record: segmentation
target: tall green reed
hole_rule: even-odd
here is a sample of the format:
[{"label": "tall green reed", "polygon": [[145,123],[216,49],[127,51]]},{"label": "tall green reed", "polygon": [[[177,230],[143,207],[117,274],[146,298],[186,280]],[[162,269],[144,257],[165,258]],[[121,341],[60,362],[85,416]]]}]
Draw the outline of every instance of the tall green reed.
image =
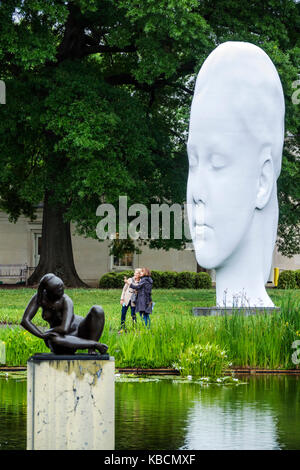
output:
[{"label": "tall green reed", "polygon": [[[111,307],[111,298],[104,296],[106,317],[104,332],[100,341],[109,345],[109,354],[115,357],[117,367],[172,367],[173,363],[177,361],[181,354],[190,347],[197,344],[205,345],[209,343],[216,344],[227,351],[228,357],[234,366],[273,368],[296,368],[292,361],[292,342],[300,338],[300,297],[293,294],[284,295],[277,292],[277,302],[281,307],[280,313],[264,314],[258,314],[246,317],[240,314],[221,317],[195,317],[191,315],[191,305],[195,304],[195,300],[190,300],[180,292],[176,292],[177,301],[171,291],[167,293],[161,291],[162,296],[166,299],[166,303],[157,302],[151,318],[151,328],[147,329],[139,317],[137,324],[133,325],[129,314],[126,324],[128,329],[126,333],[118,334],[120,326],[120,307],[114,303]],[[25,365],[29,357],[36,352],[49,352],[43,341],[31,335],[20,328],[0,328],[0,340],[7,342],[6,349],[7,364],[14,365]],[[74,293],[77,306],[76,312],[84,315],[87,311],[90,299],[83,290]],[[15,303],[11,296],[11,305]],[[196,299],[194,290],[191,294]],[[17,301],[21,304],[21,298]]]}]

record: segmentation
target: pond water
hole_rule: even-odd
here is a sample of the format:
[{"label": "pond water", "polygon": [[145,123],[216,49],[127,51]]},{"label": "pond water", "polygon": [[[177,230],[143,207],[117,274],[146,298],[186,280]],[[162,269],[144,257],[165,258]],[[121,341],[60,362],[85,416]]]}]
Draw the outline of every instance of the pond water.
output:
[{"label": "pond water", "polygon": [[[266,376],[252,376],[240,379],[246,383],[238,385],[203,385],[190,381],[184,381],[172,378],[165,378],[160,380],[150,379],[129,379],[116,382],[116,449],[121,450],[147,449],[151,450],[242,449],[300,449],[300,376]],[[26,449],[26,378],[20,374],[9,374],[8,378],[0,375],[0,450],[9,449]]]}]

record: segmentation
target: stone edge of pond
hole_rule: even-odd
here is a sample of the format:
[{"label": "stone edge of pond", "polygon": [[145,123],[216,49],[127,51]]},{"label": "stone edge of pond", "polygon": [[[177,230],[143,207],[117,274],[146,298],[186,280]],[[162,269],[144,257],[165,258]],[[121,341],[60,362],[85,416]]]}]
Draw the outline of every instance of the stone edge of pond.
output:
[{"label": "stone edge of pond", "polygon": [[[300,369],[296,369],[286,370],[282,369],[278,370],[267,369],[245,368],[236,368],[225,371],[224,375],[232,373],[239,374],[247,375],[264,374],[281,374],[296,375],[300,375]],[[181,374],[175,369],[161,368],[157,369],[127,368],[116,368],[116,372],[124,374],[147,375],[169,375],[178,376]],[[24,366],[0,366],[0,371],[5,372],[12,372],[25,371],[28,369]]]},{"label": "stone edge of pond", "polygon": [[[239,374],[287,374],[300,375],[300,369],[282,370],[263,369],[249,368],[245,369],[239,368],[231,369],[224,372],[224,376],[232,373]],[[153,369],[131,368],[115,368],[120,373],[128,374],[145,375],[174,375],[179,376],[180,374],[178,370],[174,369]]]}]

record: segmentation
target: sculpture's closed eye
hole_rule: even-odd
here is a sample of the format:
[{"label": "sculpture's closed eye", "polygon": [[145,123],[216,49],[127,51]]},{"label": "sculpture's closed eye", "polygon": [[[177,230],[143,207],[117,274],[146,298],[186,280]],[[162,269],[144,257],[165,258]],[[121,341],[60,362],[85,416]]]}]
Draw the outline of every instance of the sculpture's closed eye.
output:
[{"label": "sculpture's closed eye", "polygon": [[211,157],[211,164],[214,169],[219,169],[224,168],[226,164],[226,160],[224,156],[219,154],[212,154]]}]

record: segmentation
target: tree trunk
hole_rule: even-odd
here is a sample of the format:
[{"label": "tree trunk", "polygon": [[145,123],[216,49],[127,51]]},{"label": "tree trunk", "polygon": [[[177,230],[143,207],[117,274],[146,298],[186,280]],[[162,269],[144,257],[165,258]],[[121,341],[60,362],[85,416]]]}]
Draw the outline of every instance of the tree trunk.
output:
[{"label": "tree trunk", "polygon": [[41,250],[39,263],[35,270],[28,280],[28,285],[33,285],[38,284],[42,276],[48,273],[52,273],[61,278],[67,287],[88,287],[79,277],[76,271],[73,254],[70,227],[70,223],[63,220],[63,208],[50,206],[48,203],[48,196],[46,193],[45,197],[43,211],[42,236]]}]

